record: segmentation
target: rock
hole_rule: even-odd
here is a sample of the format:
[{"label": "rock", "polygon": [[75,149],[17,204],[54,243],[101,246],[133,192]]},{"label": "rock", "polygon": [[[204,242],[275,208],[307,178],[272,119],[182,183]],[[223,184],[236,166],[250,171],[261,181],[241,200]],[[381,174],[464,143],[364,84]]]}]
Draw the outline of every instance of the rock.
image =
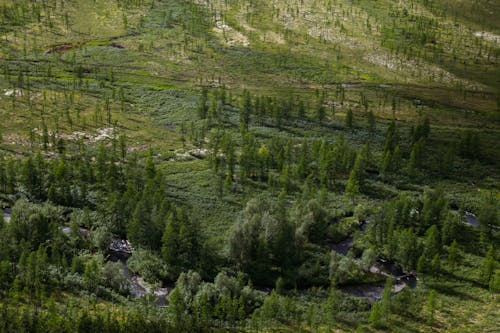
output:
[{"label": "rock", "polygon": [[109,247],[110,251],[118,252],[128,254],[132,254],[133,250],[133,248],[131,244],[128,240],[113,238],[110,243]]},{"label": "rock", "polygon": [[[89,237],[90,235],[90,231],[87,229],[83,228],[79,228],[79,232],[82,237]],[[62,226],[61,230],[64,234],[69,235],[71,232],[71,227],[67,226],[63,227]]]},{"label": "rock", "polygon": [[6,89],[8,90],[4,90],[4,95],[9,97],[12,96],[19,97],[23,94],[21,89]]},{"label": "rock", "polygon": [[74,46],[70,44],[60,44],[62,45],[57,45],[50,48],[45,51],[45,54],[50,54],[58,52],[64,52],[70,50],[74,48]]},{"label": "rock", "polygon": [[123,45],[115,43],[111,43],[110,46],[114,48],[122,49],[126,49],[125,48]]}]

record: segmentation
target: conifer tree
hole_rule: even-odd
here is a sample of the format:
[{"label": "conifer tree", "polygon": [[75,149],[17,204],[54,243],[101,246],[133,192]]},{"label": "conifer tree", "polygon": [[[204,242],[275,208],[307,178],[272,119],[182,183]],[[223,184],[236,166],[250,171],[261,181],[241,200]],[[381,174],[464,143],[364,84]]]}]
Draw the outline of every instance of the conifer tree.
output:
[{"label": "conifer tree", "polygon": [[267,179],[267,176],[269,164],[270,153],[266,145],[262,144],[259,149],[257,153],[257,157],[259,162],[260,177],[261,181]]},{"label": "conifer tree", "polygon": [[481,229],[481,231],[486,237],[489,241],[493,241],[494,230],[500,226],[500,200],[492,193],[483,195],[481,202],[480,208],[478,214],[478,218]]},{"label": "conifer tree", "polygon": [[431,290],[426,301],[426,306],[425,306],[428,317],[426,321],[428,325],[432,325],[434,322],[435,318],[436,298],[436,292],[435,290]]},{"label": "conifer tree", "polygon": [[242,104],[240,108],[239,119],[240,131],[243,133],[247,131],[248,131],[250,120],[251,113],[252,109],[252,103],[251,96],[249,91],[245,90],[243,93],[243,99]]},{"label": "conifer tree", "polygon": [[152,152],[151,151],[146,159],[144,168],[145,172],[146,179],[148,179],[150,180],[155,178],[156,174],[156,169],[152,154]]},{"label": "conifer tree", "polygon": [[441,262],[439,254],[435,254],[431,262],[431,267],[432,273],[436,275],[441,273]]},{"label": "conifer tree", "polygon": [[393,279],[392,278],[388,278],[385,284],[380,304],[380,311],[383,318],[386,322],[389,320],[389,316],[391,311],[391,295],[393,283]]},{"label": "conifer tree", "polygon": [[448,264],[451,269],[454,270],[459,261],[459,254],[458,245],[455,239],[452,243],[451,245],[448,249]]},{"label": "conifer tree", "polygon": [[107,167],[107,162],[108,162],[106,149],[104,145],[100,145],[98,149],[98,154],[96,158],[96,179],[98,184],[102,186],[105,184],[107,173],[108,168]]},{"label": "conifer tree", "polygon": [[353,126],[353,114],[352,109],[349,108],[346,113],[345,124],[346,127],[348,128],[352,128]]},{"label": "conifer tree", "polygon": [[178,288],[174,288],[172,292],[169,297],[169,305],[168,309],[171,314],[172,312],[173,320],[172,326],[174,330],[180,332],[186,331],[187,327],[186,328],[187,320],[186,322],[187,309],[181,294]]},{"label": "conifer tree", "polygon": [[153,235],[151,234],[152,230],[151,219],[151,209],[149,203],[149,197],[148,199],[144,193],[142,198],[138,201],[134,211],[131,219],[127,227],[127,234],[128,238],[134,246],[141,247],[149,247],[151,238]]},{"label": "conifer tree", "polygon": [[322,123],[323,122],[326,115],[325,107],[324,106],[322,101],[321,100],[317,107],[316,114],[316,115],[318,122]]},{"label": "conifer tree", "polygon": [[495,258],[495,254],[493,246],[490,246],[490,247],[485,257],[482,262],[481,273],[481,278],[482,282],[486,285],[490,285],[489,284],[494,275],[496,263]]},{"label": "conifer tree", "polygon": [[199,237],[199,229],[196,222],[191,219],[187,214],[185,208],[177,208],[170,213],[165,224],[165,228],[163,233],[161,250],[162,256],[168,268],[168,275],[171,280],[175,280],[181,272],[198,267],[200,262],[201,254],[201,243]]},{"label": "conifer tree", "polygon": [[43,177],[39,169],[35,163],[35,162],[31,156],[24,162],[21,172],[21,181],[26,190],[33,195],[35,199],[43,199]]},{"label": "conifer tree", "polygon": [[297,118],[300,120],[304,119],[306,114],[306,109],[305,104],[303,100],[299,100],[297,111]]},{"label": "conifer tree", "polygon": [[417,265],[417,272],[421,273],[425,273],[428,271],[427,264],[426,256],[423,254],[419,257]]},{"label": "conifer tree", "polygon": [[367,114],[368,127],[371,134],[372,132],[372,135],[375,131],[376,127],[376,122],[374,114],[371,109]]},{"label": "conifer tree", "polygon": [[204,119],[207,117],[208,109],[207,100],[208,102],[208,91],[206,87],[203,87],[201,96],[199,102],[198,100],[197,111],[198,116],[200,119]]},{"label": "conifer tree", "polygon": [[439,235],[439,231],[436,225],[432,225],[426,232],[425,245],[425,250],[424,252],[428,258],[432,258],[437,254],[441,251],[440,250],[441,239]]},{"label": "conifer tree", "polygon": [[345,191],[347,196],[352,199],[352,204],[354,204],[355,200],[355,199],[360,193],[360,186],[359,182],[358,175],[355,170],[356,169],[353,169],[350,174],[346,187]]},{"label": "conifer tree", "polygon": [[380,328],[382,326],[381,323],[383,315],[382,316],[381,309],[381,301],[375,301],[370,312],[368,320],[371,325],[376,328]]},{"label": "conifer tree", "polygon": [[179,235],[180,225],[176,210],[174,210],[169,216],[165,225],[165,228],[162,239],[162,250],[161,248],[163,258],[166,263],[171,271],[179,274],[180,272],[176,267],[177,263],[177,259],[179,247]]},{"label": "conifer tree", "polygon": [[389,126],[386,133],[384,147],[384,152],[390,151],[394,150],[398,143],[398,135],[395,121],[392,121]]}]

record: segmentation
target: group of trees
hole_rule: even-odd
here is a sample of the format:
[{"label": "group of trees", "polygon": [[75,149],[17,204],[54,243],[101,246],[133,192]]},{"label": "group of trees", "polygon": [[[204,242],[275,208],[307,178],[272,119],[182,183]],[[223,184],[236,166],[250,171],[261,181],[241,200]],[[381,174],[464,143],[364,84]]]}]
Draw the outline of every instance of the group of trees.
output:
[{"label": "group of trees", "polygon": [[[255,283],[262,285],[276,285],[277,291],[294,287],[302,288],[314,285],[329,285],[329,283],[343,283],[350,279],[357,279],[356,272],[367,271],[374,260],[374,253],[369,249],[360,262],[351,258],[341,256],[324,249],[324,243],[328,235],[328,228],[333,224],[334,216],[322,207],[324,200],[321,196],[317,196],[311,189],[304,188],[302,198],[291,204],[285,191],[281,192],[276,201],[266,196],[257,197],[249,201],[241,214],[240,219],[233,228],[229,243],[229,253],[237,267],[250,276]],[[307,192],[315,194],[310,196]]]},{"label": "group of trees", "polygon": [[[165,280],[175,281],[180,273],[191,268],[201,269],[203,260],[214,254],[204,254],[198,222],[192,219],[187,209],[171,202],[161,173],[156,170],[152,155],[147,155],[141,162],[135,155],[124,159],[117,157],[112,148],[100,146],[92,163],[91,151],[78,156],[61,156],[47,162],[41,155],[23,160],[9,158],[0,160],[0,187],[13,197],[23,196],[31,200],[18,199],[12,207],[12,217],[9,223],[2,223],[2,240],[0,259],[15,263],[41,247],[56,266],[61,265],[69,275],[71,263],[81,250],[99,251],[107,255],[112,237],[129,239],[135,248],[142,248],[158,254],[166,265],[168,274],[161,276]],[[77,266],[82,274],[87,271],[85,263]],[[103,267],[100,262],[98,272]]]},{"label": "group of trees", "polygon": [[230,239],[230,255],[242,270],[250,274],[253,280],[258,283],[272,284],[279,275],[287,276],[297,260],[295,237],[295,227],[289,220],[286,213],[287,205],[283,191],[275,208],[271,207],[268,201],[262,198],[249,200],[242,214],[241,221],[236,224]]},{"label": "group of trees", "polygon": [[[388,123],[380,163],[377,163],[369,143],[356,150],[347,144],[342,135],[332,141],[321,139],[297,139],[290,137],[275,136],[262,140],[249,127],[252,104],[259,105],[259,97],[254,103],[249,92],[244,91],[240,113],[240,127],[241,139],[228,129],[212,128],[209,138],[210,163],[213,170],[224,182],[224,188],[230,190],[233,182],[245,184],[248,179],[266,181],[272,190],[283,189],[275,205],[259,198],[249,201],[233,231],[229,247],[231,256],[240,268],[260,283],[270,284],[274,279],[280,279],[282,285],[302,285],[304,275],[310,280],[323,275],[318,281],[333,280],[344,282],[368,268],[366,263],[372,263],[375,257],[381,257],[396,263],[406,271],[415,270],[428,274],[439,274],[443,263],[455,268],[459,260],[459,248],[468,246],[467,240],[472,238],[491,237],[491,227],[481,227],[482,232],[465,235],[459,231],[462,226],[459,215],[450,211],[442,190],[427,191],[417,199],[404,196],[389,202],[376,214],[372,217],[374,221],[367,234],[369,246],[360,260],[344,259],[334,254],[332,258],[315,258],[316,264],[309,265],[304,262],[311,257],[306,244],[318,244],[325,238],[325,231],[330,223],[326,212],[318,206],[317,199],[309,201],[299,200],[292,205],[293,214],[285,214],[281,212],[286,196],[309,186],[326,191],[336,190],[336,185],[346,180],[345,193],[354,203],[359,193],[370,193],[368,173],[377,168],[382,180],[390,180],[395,177],[414,177],[417,171],[428,168],[434,160],[426,156],[431,150],[426,147],[431,131],[429,119],[424,117],[411,127],[407,137],[402,133],[394,120]],[[452,146],[441,156],[436,156],[437,161],[449,160],[456,153]],[[285,109],[295,103],[290,99],[277,102]],[[329,275],[320,267],[329,261],[332,269]],[[488,211],[497,216],[490,203]],[[477,138],[477,134],[467,134],[465,138],[473,136]],[[484,216],[483,221],[496,219]],[[467,139],[463,142],[472,142],[476,139]]]},{"label": "group of trees", "polygon": [[[468,228],[457,213],[450,210],[443,191],[439,190],[427,190],[422,197],[414,198],[402,195],[397,199],[388,203],[376,214],[367,236],[371,244],[377,249],[378,255],[401,265],[406,271],[415,270],[422,273],[439,274],[441,270],[441,265],[446,263],[449,268],[455,268],[459,262],[459,249],[475,252],[479,255],[484,255],[491,243],[491,227],[498,228],[498,214],[492,206],[494,200],[498,208],[498,201],[490,196],[485,196],[479,212],[480,224],[479,230]],[[462,229],[468,229],[465,234]],[[488,279],[494,278],[491,274]]]},{"label": "group of trees", "polygon": [[[333,188],[336,179],[350,170],[355,160],[356,152],[346,141],[343,136],[339,136],[333,143],[323,139],[310,140],[306,139],[298,140],[276,136],[267,142],[259,142],[255,136],[250,132],[244,135],[242,143],[238,148],[236,141],[229,132],[215,131],[210,137],[211,169],[230,184],[235,181],[245,183],[247,179],[266,181],[272,186],[276,185],[290,191],[297,187],[307,179],[311,178],[320,185],[327,188]],[[240,154],[236,154],[239,149]]]},{"label": "group of trees", "polygon": [[142,305],[138,305],[126,307],[115,307],[104,311],[101,305],[91,300],[82,300],[78,303],[61,303],[50,297],[46,302],[46,306],[42,309],[31,304],[20,307],[18,303],[4,300],[0,306],[0,320],[2,324],[2,330],[9,332],[41,332],[45,331],[56,332],[110,332],[134,332],[145,330],[152,332],[175,332],[166,314],[158,309],[150,308],[146,312]]},{"label": "group of trees", "polygon": [[[323,188],[332,189],[348,174],[345,192],[353,199],[365,190],[364,180],[367,169],[377,169],[383,180],[389,181],[395,177],[402,176],[413,177],[420,174],[417,170],[434,172],[436,169],[443,177],[450,174],[456,154],[460,151],[464,157],[477,157],[479,153],[478,133],[467,132],[458,151],[452,145],[435,152],[427,148],[427,143],[431,130],[429,118],[424,117],[411,127],[407,136],[403,135],[393,119],[387,126],[381,157],[372,153],[373,147],[371,143],[356,149],[347,143],[343,135],[339,135],[333,140],[276,135],[263,139],[249,128],[250,115],[261,103],[258,97],[254,102],[249,91],[244,91],[240,109],[240,134],[236,134],[228,128],[217,126],[209,130],[207,137],[212,168],[219,178],[219,192],[233,188],[232,183],[238,182],[244,185],[247,179],[266,181],[271,185],[290,191],[298,188],[307,179],[313,179]],[[294,97],[287,100],[277,100],[277,104],[288,110],[295,110],[293,106],[303,104],[294,102]],[[212,93],[216,105],[223,105],[218,96],[222,95],[219,89]],[[204,88],[200,104],[203,105],[209,93]],[[324,101],[324,94],[318,94],[318,100]],[[467,154],[466,151],[474,151],[474,155]],[[360,104],[365,99],[362,94]],[[289,115],[284,119],[291,119]]]},{"label": "group of trees", "polygon": [[[403,196],[389,203],[377,214],[369,233],[370,240],[381,256],[387,259],[399,263],[406,271],[416,270],[420,257],[426,260],[431,260],[440,253],[443,245],[449,245],[458,235],[458,223],[448,212],[448,208],[442,192],[436,191],[427,191],[422,198],[417,200]],[[442,227],[447,229],[446,237],[441,238],[439,231]],[[425,236],[424,242],[419,238]]]},{"label": "group of trees", "polygon": [[[42,299],[47,291],[54,288],[73,290],[80,288],[90,293],[109,298],[127,294],[128,282],[120,265],[106,260],[111,237],[128,238],[135,248],[129,263],[131,271],[154,283],[179,281],[170,298],[169,319],[158,324],[183,330],[203,323],[208,327],[219,321],[235,323],[253,315],[260,320],[280,317],[282,313],[272,313],[269,307],[274,302],[298,316],[286,303],[287,299],[274,293],[266,299],[250,287],[252,283],[275,287],[277,294],[296,287],[339,285],[362,278],[378,256],[399,264],[405,271],[414,270],[428,274],[439,274],[442,264],[454,268],[460,261],[460,251],[467,247],[467,239],[459,230],[461,225],[455,213],[450,213],[444,194],[439,191],[428,191],[419,199],[403,196],[388,203],[374,215],[366,236],[367,242],[358,257],[341,255],[325,250],[324,242],[335,219],[324,207],[326,194],[345,182],[345,192],[354,202],[359,194],[370,190],[369,171],[378,170],[384,181],[397,174],[412,174],[416,168],[422,168],[423,151],[430,132],[429,122],[425,119],[412,128],[408,140],[403,140],[394,120],[388,124],[380,165],[374,157],[371,143],[354,149],[341,134],[334,139],[298,138],[274,135],[263,139],[249,128],[251,116],[241,118],[239,135],[222,126],[211,127],[209,139],[209,161],[212,169],[224,183],[223,187],[228,194],[236,189],[237,184],[250,184],[255,181],[268,182],[271,194],[282,188],[278,198],[258,197],[248,201],[231,234],[228,246],[230,260],[221,264],[214,249],[208,248],[197,220],[193,218],[189,208],[174,203],[169,196],[168,188],[151,152],[139,156],[127,152],[125,138],[112,139],[109,146],[101,145],[94,150],[81,146],[71,153],[62,150],[54,158],[46,159],[41,153],[22,159],[7,157],[0,159],[0,190],[11,197],[25,197],[14,204],[10,223],[1,223],[0,269],[2,292],[22,293],[31,299]],[[479,215],[483,255],[492,241],[498,224],[497,202],[495,198],[484,199]],[[201,118],[222,119],[227,93],[221,88],[211,95],[204,90],[197,110]],[[246,282],[227,294],[216,282],[234,279],[220,274],[212,285],[201,281],[213,279],[221,265],[246,274]],[[491,250],[483,263],[482,282],[494,290],[498,284],[494,254]],[[376,327],[380,322],[380,313],[387,313],[387,305],[375,305],[369,320]],[[242,108],[251,115],[256,102],[245,91]],[[409,159],[407,173],[400,172],[406,154]],[[328,306],[338,306],[333,297]]]},{"label": "group of trees", "polygon": [[[48,160],[39,152],[25,159],[18,159],[2,156],[0,160],[0,187],[5,194],[13,194],[21,192],[33,201],[43,201],[48,200],[55,204],[74,207],[91,206],[97,204],[89,198],[89,191],[98,190],[104,193],[115,191],[124,191],[127,181],[138,167],[135,156],[126,161],[126,148],[124,138],[113,140],[112,148],[108,150],[102,144],[95,155],[81,146],[78,151],[70,155],[62,154],[56,158]],[[91,163],[91,158],[95,158],[97,163]]]},{"label": "group of trees", "polygon": [[[240,131],[243,133],[249,130],[251,126],[264,126],[275,127],[280,129],[284,126],[288,126],[297,122],[309,120],[323,123],[328,113],[333,117],[336,111],[335,106],[337,102],[327,101],[326,91],[316,91],[313,96],[308,97],[306,102],[301,96],[294,96],[292,93],[285,96],[255,96],[248,90],[244,90],[238,101],[234,101],[231,95],[228,96],[225,86],[223,85],[219,88],[209,89],[205,87],[202,88],[201,95],[197,105],[197,114],[199,119],[207,120],[209,125],[215,125],[229,121],[225,112],[227,108],[238,107],[238,123]],[[331,97],[333,99],[338,100],[338,104],[343,105],[345,96],[345,88],[340,84]],[[345,122],[348,127],[353,127],[352,111],[350,108],[350,120]]]},{"label": "group of trees", "polygon": [[[458,144],[429,157],[430,122],[426,117],[419,120],[406,136],[396,120],[385,124],[374,117],[374,106],[392,108],[394,119],[401,100],[383,89],[360,89],[359,99],[342,84],[303,96],[295,93],[260,95],[245,89],[237,99],[219,80],[219,88],[203,88],[196,107],[196,119],[187,112],[181,116],[192,119],[189,130],[180,124],[184,148],[186,132],[197,148],[208,143],[209,164],[215,174],[220,198],[235,196],[238,205],[241,192],[265,189],[269,191],[246,202],[226,243],[212,249],[207,243],[193,207],[184,206],[170,191],[152,152],[129,153],[124,135],[86,147],[83,141],[64,140],[63,132],[108,126],[117,129],[115,110],[124,118],[129,116],[128,93],[145,72],[109,66],[107,58],[95,60],[93,47],[101,42],[70,44],[83,52],[57,52],[54,46],[41,62],[37,34],[44,34],[43,41],[73,33],[70,22],[74,4],[56,0],[32,1],[24,0],[0,4],[0,20],[5,33],[2,77],[10,89],[11,114],[25,116],[29,143],[26,157],[0,156],[0,195],[2,203],[13,209],[9,222],[0,214],[0,331],[103,332],[167,332],[251,329],[266,331],[280,325],[323,329],[341,323],[365,323],[383,329],[392,311],[400,311],[407,316],[420,313],[421,291],[404,291],[396,296],[391,295],[392,280],[388,280],[381,299],[371,306],[368,301],[351,298],[335,288],[364,280],[378,257],[429,277],[459,266],[465,251],[484,256],[477,280],[494,291],[500,290],[496,244],[499,219],[498,198],[485,196],[478,207],[479,231],[464,227],[457,212],[450,212],[444,192],[427,191],[417,198],[403,195],[364,215],[354,213],[352,230],[369,219],[367,232],[354,232],[354,248],[345,256],[331,250],[328,243],[345,217],[331,200],[344,200],[337,194],[344,192],[353,203],[344,202],[348,210],[359,201],[361,209],[369,196],[379,197],[375,184],[405,186],[405,180],[423,174],[433,158],[439,161],[440,175],[446,175],[456,153],[467,159],[481,159],[481,142],[479,132],[465,131]],[[160,48],[174,58],[179,54],[193,63],[218,50],[212,34],[213,21],[206,13],[219,7],[211,2],[207,9],[193,1],[116,0],[116,4],[122,12],[122,27],[128,34],[134,29],[158,30],[167,43],[151,41],[150,46],[137,45],[138,53]],[[389,24],[381,29],[382,45],[405,55],[444,60],[439,33],[428,29],[441,27],[437,19],[424,17],[402,4],[400,10],[390,6]],[[176,285],[169,295],[167,308],[156,308],[151,294],[136,302],[125,299],[131,286],[122,261],[113,262],[109,247],[113,238],[130,240],[134,250],[126,264],[129,270],[153,285]],[[318,66],[317,59],[295,59],[295,55],[269,52],[260,64],[269,66],[258,71],[279,70],[303,78],[315,72],[333,73],[330,61]],[[351,18],[357,18],[355,5],[324,1],[341,35],[352,27],[341,22],[338,9]],[[255,25],[265,2],[225,1],[224,6],[243,5],[250,25]],[[343,115],[347,138],[360,134],[356,144],[330,132],[343,128],[335,121],[337,112]],[[436,293],[429,292],[423,312],[432,324],[436,303]],[[302,5],[286,2],[287,14],[299,22],[304,13]],[[491,45],[480,42],[478,60],[497,58]],[[278,2],[272,3],[271,22],[282,19]],[[133,28],[133,19],[148,6],[154,9]],[[375,127],[386,129],[385,142],[379,142]],[[335,74],[313,78],[313,82],[331,82]],[[340,62],[340,46],[334,48],[339,68],[351,71]],[[132,81],[119,86],[118,78],[136,75]],[[284,29],[285,39],[288,43],[295,32]],[[369,32],[374,21],[367,17],[364,29]],[[366,126],[360,126],[359,116],[366,117]],[[167,40],[178,32],[180,40]],[[128,9],[134,9],[134,16],[127,17]],[[226,249],[228,259],[218,257]],[[305,64],[313,69],[298,69]]]}]

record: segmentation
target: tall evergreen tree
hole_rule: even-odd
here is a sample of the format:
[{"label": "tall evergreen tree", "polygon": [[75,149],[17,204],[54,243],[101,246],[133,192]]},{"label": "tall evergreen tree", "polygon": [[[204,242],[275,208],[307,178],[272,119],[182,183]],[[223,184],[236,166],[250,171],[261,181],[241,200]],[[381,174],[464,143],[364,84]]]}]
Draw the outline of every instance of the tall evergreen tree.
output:
[{"label": "tall evergreen tree", "polygon": [[197,107],[197,112],[198,116],[200,119],[204,119],[207,117],[208,109],[209,109],[207,104],[208,98],[208,89],[205,87],[203,87],[200,99],[199,99]]},{"label": "tall evergreen tree", "polygon": [[480,276],[482,281],[485,285],[489,285],[489,284],[491,280],[494,276],[495,268],[496,268],[495,251],[492,245],[490,247],[485,257],[482,262]]},{"label": "tall evergreen tree", "polygon": [[427,258],[433,258],[435,255],[440,253],[441,237],[440,239],[439,231],[436,225],[432,225],[426,232],[425,237],[426,235],[425,242],[425,246],[424,253],[426,254]]},{"label": "tall evergreen tree", "polygon": [[398,144],[399,140],[395,121],[393,120],[390,124],[387,130],[385,138],[384,148],[384,152],[391,151],[393,151]]},{"label": "tall evergreen tree", "polygon": [[243,93],[243,97],[242,104],[240,108],[239,119],[240,130],[242,133],[248,131],[252,109],[252,101],[251,96],[249,91],[245,90]]},{"label": "tall evergreen tree", "polygon": [[161,251],[163,259],[167,265],[168,276],[171,280],[175,280],[181,272],[191,269],[199,268],[201,256],[201,242],[199,236],[199,229],[197,223],[189,217],[185,208],[177,208],[170,213],[166,222],[163,234]]},{"label": "tall evergreen tree", "polygon": [[150,198],[143,194],[142,198],[138,201],[134,211],[131,219],[127,227],[127,234],[128,238],[134,246],[139,247],[149,247],[152,235],[151,233],[152,229],[151,218],[151,207],[149,203]]},{"label": "tall evergreen tree", "polygon": [[348,128],[352,128],[353,126],[353,114],[352,109],[349,108],[346,113],[345,124],[346,127]]},{"label": "tall evergreen tree", "polygon": [[347,196],[351,198],[353,205],[355,201],[355,199],[360,193],[360,185],[358,177],[358,175],[353,168],[350,174],[346,187],[345,191]]},{"label": "tall evergreen tree", "polygon": [[376,128],[376,122],[374,113],[373,113],[371,109],[367,114],[367,115],[368,126],[370,133],[374,133]]},{"label": "tall evergreen tree", "polygon": [[478,214],[478,218],[481,229],[481,231],[491,243],[494,238],[493,236],[494,230],[500,227],[500,200],[492,193],[483,195],[480,207]]},{"label": "tall evergreen tree", "polygon": [[43,183],[42,176],[39,172],[38,168],[37,168],[35,163],[31,156],[24,162],[21,172],[21,182],[27,191],[33,195],[35,199],[43,199]]},{"label": "tall evergreen tree", "polygon": [[451,245],[448,249],[448,257],[447,259],[449,267],[453,270],[454,270],[456,266],[459,262],[459,253],[458,244],[455,239],[452,243]]}]

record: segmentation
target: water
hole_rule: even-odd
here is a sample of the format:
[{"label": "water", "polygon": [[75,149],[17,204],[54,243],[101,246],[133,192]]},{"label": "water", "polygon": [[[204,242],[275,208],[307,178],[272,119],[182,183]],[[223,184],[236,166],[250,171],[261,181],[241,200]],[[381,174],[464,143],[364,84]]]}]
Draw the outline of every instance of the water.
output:
[{"label": "water", "polygon": [[478,219],[476,215],[470,212],[466,211],[465,213],[466,219],[466,223],[474,227],[479,227],[480,225]]},{"label": "water", "polygon": [[154,295],[156,298],[156,306],[167,306],[167,297],[169,293],[168,288],[153,287],[153,286],[146,282],[143,278],[132,273],[127,265],[127,261],[130,256],[130,253],[111,250],[110,253],[109,260],[113,262],[120,262],[125,277],[129,283],[129,292],[132,297],[137,298],[141,298],[150,295]]},{"label": "water", "polygon": [[11,219],[11,210],[10,208],[6,208],[4,209],[3,210],[3,216],[4,220],[6,223],[10,223]]},{"label": "water", "polygon": [[[392,287],[392,293],[396,294],[402,291],[407,287],[412,289],[416,287],[418,281],[416,277],[416,273],[412,272],[408,274],[404,273],[400,267],[393,263],[380,259],[370,269],[371,273],[380,275],[386,277],[394,277],[394,283]],[[342,288],[343,291],[354,296],[368,299],[372,304],[375,300],[379,300],[382,296],[385,284],[384,282],[374,282],[376,283],[355,284],[346,286]]]},{"label": "water", "polygon": [[[351,236],[337,243],[333,243],[330,241],[328,241],[329,244],[331,249],[338,253],[343,255],[347,255],[350,249],[352,248],[353,244],[354,238]],[[370,221],[364,220],[362,223],[360,227],[361,233],[364,233],[367,229],[369,222]]]},{"label": "water", "polygon": [[372,302],[381,299],[383,293],[384,287],[384,283],[371,283],[367,284],[359,284],[346,286],[342,288],[343,291],[351,295],[358,297],[364,298],[368,298]]},{"label": "water", "polygon": [[[90,232],[88,229],[84,228],[79,228],[79,230],[80,236],[84,237],[88,237],[90,236]],[[61,227],[61,231],[66,235],[70,235],[71,231],[71,227],[67,226],[63,226],[65,227]]]},{"label": "water", "polygon": [[330,248],[336,252],[343,255],[347,255],[349,251],[353,244],[353,237],[349,237],[338,243],[330,243]]},{"label": "water", "polygon": [[[465,223],[473,227],[479,227],[480,225],[479,221],[477,217],[474,213],[467,211],[464,212],[465,216]],[[459,209],[457,205],[453,205],[451,208],[451,210],[455,212],[459,212]]]}]

